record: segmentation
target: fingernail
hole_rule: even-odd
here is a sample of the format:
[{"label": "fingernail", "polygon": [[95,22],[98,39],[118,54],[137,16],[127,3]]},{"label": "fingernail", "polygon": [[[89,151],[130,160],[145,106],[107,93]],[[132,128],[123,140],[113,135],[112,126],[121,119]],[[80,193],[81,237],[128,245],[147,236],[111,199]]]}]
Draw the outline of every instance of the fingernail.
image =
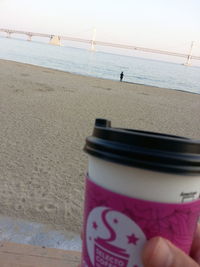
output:
[{"label": "fingernail", "polygon": [[152,240],[148,241],[144,248],[143,259],[145,265],[153,267],[161,266],[164,267],[168,267],[172,266],[173,260],[173,255],[166,241],[162,238],[153,238]]}]

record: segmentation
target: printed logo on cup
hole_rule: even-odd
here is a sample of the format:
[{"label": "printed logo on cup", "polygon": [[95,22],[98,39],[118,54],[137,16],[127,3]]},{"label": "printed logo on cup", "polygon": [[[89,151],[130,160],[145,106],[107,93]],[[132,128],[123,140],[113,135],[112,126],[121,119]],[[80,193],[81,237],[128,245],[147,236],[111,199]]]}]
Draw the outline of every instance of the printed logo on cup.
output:
[{"label": "printed logo on cup", "polygon": [[86,237],[87,249],[91,263],[96,267],[107,266],[126,267],[130,266],[133,267],[137,267],[141,266],[141,261],[139,256],[143,246],[146,241],[146,237],[140,227],[132,220],[128,217],[122,213],[106,207],[98,207],[93,209],[90,213],[88,217],[86,229]]}]

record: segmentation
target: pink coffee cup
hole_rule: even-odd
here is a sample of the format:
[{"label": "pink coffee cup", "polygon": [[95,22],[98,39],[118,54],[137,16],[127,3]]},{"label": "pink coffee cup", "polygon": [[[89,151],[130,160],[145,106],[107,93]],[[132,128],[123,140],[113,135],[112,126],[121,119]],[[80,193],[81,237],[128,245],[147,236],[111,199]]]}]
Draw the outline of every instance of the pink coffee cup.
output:
[{"label": "pink coffee cup", "polygon": [[96,119],[93,135],[87,138],[84,150],[89,154],[88,173],[86,177],[83,244],[82,267],[122,266],[133,267],[142,267],[141,252],[146,241],[155,236],[161,236],[168,239],[187,253],[189,253],[200,212],[200,141],[180,137],[150,132],[116,128],[112,128],[109,121],[102,119]]}]

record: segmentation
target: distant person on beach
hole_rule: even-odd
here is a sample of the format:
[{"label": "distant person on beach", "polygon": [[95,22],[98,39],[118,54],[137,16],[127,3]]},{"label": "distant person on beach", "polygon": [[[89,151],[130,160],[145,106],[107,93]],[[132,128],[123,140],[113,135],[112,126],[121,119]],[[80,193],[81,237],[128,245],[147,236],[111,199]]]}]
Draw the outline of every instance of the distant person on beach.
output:
[{"label": "distant person on beach", "polygon": [[120,82],[122,82],[124,75],[123,71],[122,73],[121,71],[120,78]]}]

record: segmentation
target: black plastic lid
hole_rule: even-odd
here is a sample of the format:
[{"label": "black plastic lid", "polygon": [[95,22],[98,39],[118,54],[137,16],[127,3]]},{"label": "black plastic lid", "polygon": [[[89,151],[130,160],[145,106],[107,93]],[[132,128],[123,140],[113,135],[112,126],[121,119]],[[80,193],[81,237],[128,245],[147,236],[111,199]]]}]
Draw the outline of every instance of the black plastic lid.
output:
[{"label": "black plastic lid", "polygon": [[182,137],[152,132],[142,131],[129,129],[115,128],[111,127],[111,122],[105,119],[96,119],[94,130],[92,136],[87,137],[84,151],[93,156],[106,160],[118,163],[157,171],[187,174],[194,175],[200,175],[200,141]]}]

